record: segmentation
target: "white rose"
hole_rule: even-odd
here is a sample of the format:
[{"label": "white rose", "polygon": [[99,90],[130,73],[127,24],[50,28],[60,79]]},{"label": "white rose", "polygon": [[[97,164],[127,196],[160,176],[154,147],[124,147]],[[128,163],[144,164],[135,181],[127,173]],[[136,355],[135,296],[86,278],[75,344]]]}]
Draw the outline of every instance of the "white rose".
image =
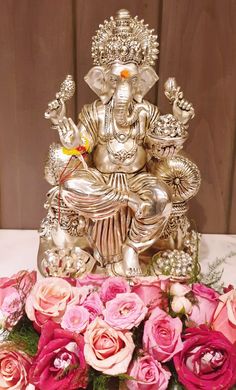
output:
[{"label": "white rose", "polygon": [[170,294],[173,296],[182,297],[191,291],[191,288],[188,286],[177,282],[177,283],[172,284],[172,285],[170,289]]},{"label": "white rose", "polygon": [[187,314],[191,313],[192,309],[192,305],[190,301],[186,298],[182,296],[174,296],[173,300],[171,304],[171,306],[172,310],[176,313],[181,313]]}]

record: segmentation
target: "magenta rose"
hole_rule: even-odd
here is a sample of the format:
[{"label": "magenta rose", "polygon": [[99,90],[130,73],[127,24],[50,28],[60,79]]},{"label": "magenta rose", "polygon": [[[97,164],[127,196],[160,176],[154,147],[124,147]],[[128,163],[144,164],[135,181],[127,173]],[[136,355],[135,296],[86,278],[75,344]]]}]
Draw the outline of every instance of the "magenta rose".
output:
[{"label": "magenta rose", "polygon": [[181,340],[182,324],[181,320],[178,318],[174,318],[170,317],[167,313],[158,308],[154,309],[149,318],[146,322],[144,327],[143,342],[143,346],[146,351],[159,361],[164,362],[168,361],[177,353],[182,350],[183,344]]},{"label": "magenta rose", "polygon": [[132,329],[133,327],[137,327],[145,317],[148,311],[143,302],[136,293],[124,293],[123,294],[119,294],[112,300],[107,302],[105,310],[103,311],[104,319],[107,323],[115,329],[122,330]]},{"label": "magenta rose", "polygon": [[28,374],[32,361],[30,357],[23,352],[17,349],[17,348],[13,343],[9,342],[5,342],[0,345],[0,389],[7,390],[25,390],[28,383]]},{"label": "magenta rose", "polygon": [[149,355],[144,355],[146,356],[141,356],[136,359],[130,366],[127,373],[131,377],[136,380],[128,380],[126,383],[128,390],[166,390],[168,386],[169,378],[170,380],[171,374],[167,367],[162,366],[160,362],[156,361],[153,357]]},{"label": "magenta rose", "polygon": [[61,278],[53,277],[49,277],[51,278],[46,278],[37,282],[30,293],[26,301],[25,310],[27,315],[30,320],[34,322],[38,330],[40,330],[40,327],[50,319],[60,324],[61,319],[66,311],[67,307],[80,303],[82,294],[80,289],[72,286],[65,280]]},{"label": "magenta rose", "polygon": [[88,327],[84,335],[85,343],[84,353],[87,363],[95,369],[109,375],[116,375],[126,373],[135,347],[131,333],[127,331],[118,331],[112,328],[104,321],[98,317],[88,326]]},{"label": "magenta rose", "polygon": [[236,349],[221,332],[213,331],[203,325],[198,328],[187,328],[184,336],[185,340],[182,351],[174,356],[174,363],[178,376],[179,381],[189,390],[229,389],[236,382]]},{"label": "magenta rose", "polygon": [[61,329],[60,326],[52,321],[48,321],[42,328],[41,335],[39,340],[38,351],[30,371],[30,383],[34,385],[39,390],[72,390],[80,388],[85,389],[88,383],[88,368],[84,356],[84,341],[81,335]]},{"label": "magenta rose", "polygon": [[156,307],[161,307],[164,311],[168,306],[168,301],[166,297],[166,293],[168,289],[169,283],[169,279],[165,277],[161,278],[153,277],[145,277],[143,278],[136,278],[134,282],[134,286],[132,288],[132,292],[136,293],[143,301],[148,308],[150,312],[152,310]]},{"label": "magenta rose", "polygon": [[17,323],[22,316],[24,312],[24,307],[26,299],[36,281],[36,272],[34,271],[32,272],[22,271],[9,278],[0,278],[0,307],[1,317],[4,318],[4,328],[11,330],[13,326]]},{"label": "magenta rose", "polygon": [[222,332],[232,343],[236,343],[236,289],[232,289],[228,292],[220,296],[219,299],[218,305],[214,314],[213,324],[212,325],[213,329]]},{"label": "magenta rose", "polygon": [[100,294],[101,300],[105,303],[115,298],[117,294],[123,293],[130,292],[130,287],[128,283],[124,278],[118,277],[109,277],[109,278],[105,280],[101,287]]},{"label": "magenta rose", "polygon": [[86,299],[83,303],[82,305],[89,313],[89,322],[93,321],[97,316],[102,316],[102,312],[104,308],[104,306],[102,302],[98,293],[96,292],[92,292]]},{"label": "magenta rose", "polygon": [[212,322],[214,313],[218,303],[219,294],[214,290],[204,285],[199,283],[194,283],[192,289],[192,290],[197,300],[197,302],[193,307],[191,312],[189,316],[189,319],[198,325],[202,324],[206,324],[210,325]]}]

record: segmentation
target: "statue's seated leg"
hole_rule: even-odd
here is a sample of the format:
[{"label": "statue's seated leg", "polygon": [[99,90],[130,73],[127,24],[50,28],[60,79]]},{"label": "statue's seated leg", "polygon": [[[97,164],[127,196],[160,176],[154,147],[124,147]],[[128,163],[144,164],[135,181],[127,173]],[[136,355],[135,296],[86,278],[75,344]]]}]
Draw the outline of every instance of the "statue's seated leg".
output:
[{"label": "statue's seated leg", "polygon": [[137,275],[141,273],[139,262],[138,255],[153,244],[161,234],[165,226],[170,215],[172,206],[169,192],[166,185],[150,174],[145,173],[141,173],[129,179],[129,187],[131,191],[129,197],[128,205],[134,210],[134,217],[133,217],[127,239],[123,247],[123,265],[124,271],[127,276]]},{"label": "statue's seated leg", "polygon": [[[90,228],[87,237],[93,250],[93,255],[99,264],[104,266],[111,261],[117,261],[118,253],[121,255],[122,245],[126,237],[121,238],[116,230],[119,228],[119,223],[115,220],[120,211],[127,208],[128,196],[128,191],[124,191],[118,186],[113,186],[111,182],[110,177],[106,177],[96,170],[97,169],[88,169],[79,171],[75,178],[70,178],[64,182],[61,191],[62,196],[64,201],[70,209],[74,210],[80,215],[84,216],[91,221]],[[120,245],[112,234],[117,234],[121,241]],[[122,231],[125,229],[126,221],[123,221],[122,227]],[[115,242],[115,246],[111,244]],[[124,217],[125,213],[121,215]]]}]

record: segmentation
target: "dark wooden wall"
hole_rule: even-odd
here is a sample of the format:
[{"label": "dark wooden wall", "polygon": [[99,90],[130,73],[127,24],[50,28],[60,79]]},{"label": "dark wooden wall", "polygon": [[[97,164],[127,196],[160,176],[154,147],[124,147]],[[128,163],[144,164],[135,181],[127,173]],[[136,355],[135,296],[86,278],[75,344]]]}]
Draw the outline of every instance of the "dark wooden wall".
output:
[{"label": "dark wooden wall", "polygon": [[75,116],[84,104],[92,101],[95,97],[82,79],[92,65],[90,53],[91,38],[100,23],[121,8],[128,8],[133,16],[137,15],[158,32],[160,45],[160,51],[157,69],[160,79],[149,95],[150,100],[161,108],[162,112],[168,112],[169,106],[163,94],[163,82],[170,76],[175,76],[185,92],[185,96],[193,102],[196,112],[196,118],[191,122],[190,137],[185,151],[197,162],[202,174],[202,186],[197,198],[192,201],[190,214],[202,232],[215,233],[236,233],[236,22],[236,0],[19,0],[0,0],[0,147],[0,228],[37,228],[44,214],[43,204],[48,187],[43,177],[43,167],[49,145],[53,140],[57,140],[57,135],[43,118],[47,102],[54,97],[60,83],[68,73],[74,74],[77,84],[77,93],[70,105],[70,115]]}]

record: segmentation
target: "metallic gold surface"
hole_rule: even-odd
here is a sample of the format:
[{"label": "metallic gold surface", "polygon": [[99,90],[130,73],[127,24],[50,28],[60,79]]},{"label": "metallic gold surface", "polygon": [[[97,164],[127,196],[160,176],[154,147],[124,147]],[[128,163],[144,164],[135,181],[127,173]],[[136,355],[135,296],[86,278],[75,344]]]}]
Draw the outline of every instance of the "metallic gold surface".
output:
[{"label": "metallic gold surface", "polygon": [[[142,98],[159,78],[152,67],[158,53],[156,37],[149,28],[136,18],[131,18],[127,10],[120,10],[114,18],[100,26],[92,46],[92,55],[95,65],[85,77],[85,81],[96,94],[99,99],[82,107],[77,126],[72,119],[67,117],[65,102],[74,94],[74,83],[71,76],[67,76],[55,100],[49,103],[45,116],[58,131],[62,146],[56,143],[51,146],[44,176],[53,187],[49,192],[45,206],[48,213],[41,226],[41,242],[38,261],[41,272],[47,275],[57,275],[80,275],[91,271],[91,264],[95,263],[111,274],[131,277],[145,273],[140,264],[140,254],[150,248],[160,237],[165,238],[169,230],[173,242],[178,223],[169,223],[172,209],[172,196],[174,202],[184,202],[196,193],[200,183],[197,169],[195,165],[177,154],[188,137],[187,122],[195,115],[192,105],[183,99],[183,94],[173,78],[169,79],[165,85],[165,94],[173,106],[173,114],[160,115],[158,108]],[[89,249],[82,248],[79,243],[81,237],[86,238]],[[184,220],[185,228],[187,222],[181,216],[186,212],[179,208],[178,218]],[[84,158],[83,151],[89,152],[92,158]]]}]

